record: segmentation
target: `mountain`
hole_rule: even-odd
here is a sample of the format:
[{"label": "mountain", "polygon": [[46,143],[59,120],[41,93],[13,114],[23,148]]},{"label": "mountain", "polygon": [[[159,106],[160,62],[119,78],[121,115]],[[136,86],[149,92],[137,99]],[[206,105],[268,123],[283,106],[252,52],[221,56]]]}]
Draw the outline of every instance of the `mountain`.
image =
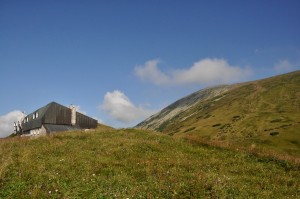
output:
[{"label": "mountain", "polygon": [[262,150],[267,149],[273,150],[282,153],[300,157],[300,70],[286,74],[272,77],[260,80],[230,85],[226,85],[209,88],[198,91],[175,102],[136,126],[137,128],[148,129],[183,138],[199,142],[211,144],[218,144],[223,146],[254,148],[260,147]]}]

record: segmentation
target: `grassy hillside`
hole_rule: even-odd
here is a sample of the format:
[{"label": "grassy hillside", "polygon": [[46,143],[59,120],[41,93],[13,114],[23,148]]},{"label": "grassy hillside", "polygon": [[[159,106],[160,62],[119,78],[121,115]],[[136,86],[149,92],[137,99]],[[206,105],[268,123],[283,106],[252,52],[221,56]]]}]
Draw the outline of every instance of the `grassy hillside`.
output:
[{"label": "grassy hillside", "polygon": [[142,130],[115,130],[107,128],[99,129],[94,132],[73,132],[56,134],[49,136],[30,139],[26,138],[10,138],[0,141],[0,198],[202,198],[207,197],[215,198],[219,197],[242,198],[300,198],[300,166],[288,162],[256,157],[251,155],[208,146],[196,145],[167,135],[152,133]]},{"label": "grassy hillside", "polygon": [[[285,159],[289,156],[300,158],[300,71],[291,73],[262,80],[233,85],[225,92],[211,98],[200,100],[192,106],[185,110],[174,115],[158,127],[153,129],[177,137],[183,137],[194,141],[199,142],[234,148],[242,148],[263,153],[267,150],[274,155]],[[152,123],[161,121],[159,115],[150,119]],[[151,125],[145,127],[151,129]]]}]

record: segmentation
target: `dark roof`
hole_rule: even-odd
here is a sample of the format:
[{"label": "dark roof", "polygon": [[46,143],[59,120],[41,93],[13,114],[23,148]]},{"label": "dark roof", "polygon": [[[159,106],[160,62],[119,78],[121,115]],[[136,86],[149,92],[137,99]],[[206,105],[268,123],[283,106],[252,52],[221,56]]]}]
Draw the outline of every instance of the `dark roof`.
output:
[{"label": "dark roof", "polygon": [[[42,126],[43,120],[44,117],[47,111],[51,105],[56,104],[57,104],[56,102],[52,102],[43,107],[27,115],[22,122],[23,131],[26,131],[31,129],[40,128]],[[38,113],[38,117],[34,119],[33,120],[33,115],[35,114]]]},{"label": "dark roof", "polygon": [[[32,129],[41,128],[44,124],[50,125],[48,130],[47,128],[48,133],[49,132],[54,131],[66,131],[60,129],[64,129],[68,130],[70,129],[67,129],[72,127],[71,118],[71,109],[55,102],[51,102],[45,106],[31,113],[25,117],[22,123],[23,132],[26,132],[31,130]],[[83,114],[76,112],[76,125],[77,125],[76,129],[83,128],[96,128],[98,124],[98,121]],[[62,128],[58,127],[58,125],[62,125]],[[74,130],[73,128],[69,130]]]}]

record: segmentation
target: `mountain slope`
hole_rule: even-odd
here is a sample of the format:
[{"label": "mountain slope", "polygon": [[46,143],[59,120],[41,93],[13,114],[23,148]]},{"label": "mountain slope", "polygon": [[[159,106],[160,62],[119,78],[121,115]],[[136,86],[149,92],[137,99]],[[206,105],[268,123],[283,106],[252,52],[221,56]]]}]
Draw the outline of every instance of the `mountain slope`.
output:
[{"label": "mountain slope", "polygon": [[211,88],[204,89],[187,96],[173,103],[158,113],[154,115],[137,125],[137,127],[145,129],[159,130],[163,130],[164,128],[169,122],[171,120],[178,115],[183,112],[194,106],[194,105],[200,101],[202,101],[213,98],[213,97],[218,96],[227,91],[231,88],[230,86],[226,85],[222,86],[219,86]]},{"label": "mountain slope", "polygon": [[222,86],[201,90],[178,101],[172,104],[153,116],[141,123],[137,125],[138,128],[149,129],[180,137],[182,137],[196,141],[208,143],[217,142],[227,145],[254,147],[262,147],[285,153],[300,157],[300,71],[294,72],[261,80],[226,86]]}]

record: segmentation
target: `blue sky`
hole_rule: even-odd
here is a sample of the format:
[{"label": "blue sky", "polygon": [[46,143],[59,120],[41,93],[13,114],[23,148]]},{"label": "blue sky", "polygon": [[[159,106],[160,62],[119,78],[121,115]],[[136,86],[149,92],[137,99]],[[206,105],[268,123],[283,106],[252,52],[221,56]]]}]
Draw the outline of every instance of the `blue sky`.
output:
[{"label": "blue sky", "polygon": [[125,127],[132,126],[169,104],[186,95],[205,87],[223,83],[231,83],[252,80],[300,69],[300,2],[288,0],[232,1],[179,1],[174,0],[154,1],[75,1],[26,1],[0,0],[0,130],[5,131],[13,118],[20,117],[20,111],[30,113],[52,101],[65,105],[76,104],[83,113],[95,117],[107,124],[117,127]]}]

